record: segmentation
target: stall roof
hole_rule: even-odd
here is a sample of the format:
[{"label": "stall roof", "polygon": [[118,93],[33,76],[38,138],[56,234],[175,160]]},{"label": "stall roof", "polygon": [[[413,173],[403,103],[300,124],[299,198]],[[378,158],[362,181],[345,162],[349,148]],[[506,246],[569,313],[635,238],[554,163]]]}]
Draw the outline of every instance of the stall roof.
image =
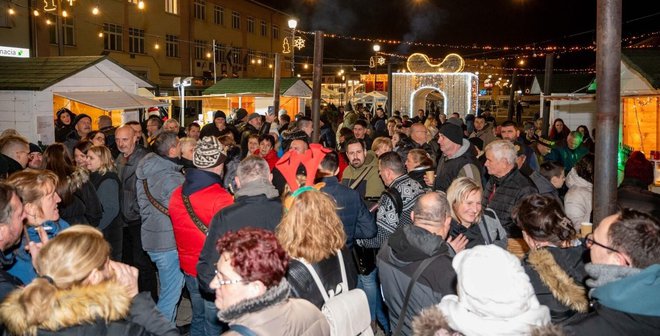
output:
[{"label": "stall roof", "polygon": [[151,84],[135,75],[113,60],[106,56],[60,56],[56,57],[26,58],[0,58],[0,86],[0,90],[10,90],[41,91],[77,73],[106,60],[119,66],[127,72],[134,76],[136,81],[141,84],[140,87],[151,87]]},{"label": "stall roof", "polygon": [[[203,95],[247,96],[265,96],[269,97],[273,95],[274,80],[271,78],[228,78],[220,81],[203,91]],[[284,96],[301,97],[310,97],[312,89],[302,80],[298,78],[282,78],[280,82],[280,95]]]},{"label": "stall roof", "polygon": [[638,72],[652,85],[654,89],[660,89],[660,48],[655,48],[651,49],[624,49],[622,52],[622,60],[632,67]]},{"label": "stall roof", "polygon": [[[579,91],[585,91],[587,87],[595,78],[595,74],[552,74],[550,93],[571,93]],[[531,90],[531,94],[540,94],[543,90],[545,77],[542,75],[536,75]]]},{"label": "stall roof", "polygon": [[168,103],[159,101],[122,91],[106,91],[102,92],[98,91],[90,91],[88,92],[70,92],[54,93],[55,95],[72,100],[106,111],[145,108],[156,106],[167,106]]}]

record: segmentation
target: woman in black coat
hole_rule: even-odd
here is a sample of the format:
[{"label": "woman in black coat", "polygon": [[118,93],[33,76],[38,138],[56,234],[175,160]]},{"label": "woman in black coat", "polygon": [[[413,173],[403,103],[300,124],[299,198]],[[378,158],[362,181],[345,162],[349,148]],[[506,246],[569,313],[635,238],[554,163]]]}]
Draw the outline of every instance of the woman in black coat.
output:
[{"label": "woman in black coat", "polygon": [[588,311],[589,304],[586,291],[585,282],[588,276],[585,270],[585,265],[588,254],[586,248],[578,243],[576,231],[557,200],[550,196],[543,196],[539,194],[534,194],[524,197],[519,204],[513,209],[512,216],[514,220],[522,229],[525,242],[530,246],[530,252],[523,258],[523,266],[530,279],[540,304],[545,305],[550,309],[552,323],[562,323],[577,313],[584,313]]}]

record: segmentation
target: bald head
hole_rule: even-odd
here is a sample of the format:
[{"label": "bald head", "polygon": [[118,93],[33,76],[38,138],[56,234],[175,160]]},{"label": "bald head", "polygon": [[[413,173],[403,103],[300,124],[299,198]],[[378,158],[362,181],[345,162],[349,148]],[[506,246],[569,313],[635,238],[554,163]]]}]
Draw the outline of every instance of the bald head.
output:
[{"label": "bald head", "polygon": [[412,140],[419,144],[423,144],[427,142],[427,130],[423,123],[416,123],[411,126],[410,131],[410,136]]},{"label": "bald head", "polygon": [[126,156],[130,155],[134,152],[138,137],[137,136],[134,129],[129,125],[123,125],[116,129],[115,134],[115,140],[117,147],[120,152]]},{"label": "bald head", "polygon": [[411,213],[411,218],[415,226],[421,227],[446,239],[450,227],[451,217],[449,204],[445,192],[429,192],[419,197],[415,204]]}]

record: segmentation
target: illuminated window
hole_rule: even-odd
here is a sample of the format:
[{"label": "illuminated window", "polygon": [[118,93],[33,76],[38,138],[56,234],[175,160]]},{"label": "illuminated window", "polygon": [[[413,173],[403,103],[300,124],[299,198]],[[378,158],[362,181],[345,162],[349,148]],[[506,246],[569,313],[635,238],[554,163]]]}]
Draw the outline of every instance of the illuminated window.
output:
[{"label": "illuminated window", "polygon": [[174,14],[178,14],[178,0],[165,0],[165,10],[167,13]]}]

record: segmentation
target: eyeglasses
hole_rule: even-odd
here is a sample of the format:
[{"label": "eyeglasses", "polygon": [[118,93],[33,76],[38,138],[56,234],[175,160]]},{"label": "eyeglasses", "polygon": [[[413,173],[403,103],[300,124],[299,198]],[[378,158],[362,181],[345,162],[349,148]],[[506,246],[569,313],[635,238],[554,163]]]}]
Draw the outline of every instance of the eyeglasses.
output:
[{"label": "eyeglasses", "polygon": [[585,246],[588,248],[592,248],[593,244],[603,248],[616,253],[620,253],[621,252],[611,247],[605,245],[598,242],[593,239],[593,233],[589,233],[584,239]]},{"label": "eyeglasses", "polygon": [[219,286],[230,285],[247,282],[247,281],[242,279],[232,280],[224,280],[220,278],[220,275],[216,269],[215,271],[215,277],[214,277],[217,282]]}]

